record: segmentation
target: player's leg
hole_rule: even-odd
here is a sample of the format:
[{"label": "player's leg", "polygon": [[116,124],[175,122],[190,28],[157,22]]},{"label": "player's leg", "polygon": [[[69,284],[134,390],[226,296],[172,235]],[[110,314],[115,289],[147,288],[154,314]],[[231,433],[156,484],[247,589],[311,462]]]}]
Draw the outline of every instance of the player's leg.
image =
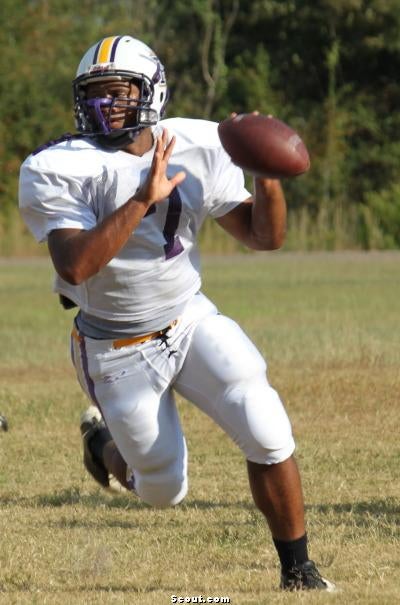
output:
[{"label": "player's leg", "polygon": [[[290,424],[277,392],[270,387],[266,378],[266,364],[259,352],[235,322],[221,315],[212,315],[201,322],[195,330],[184,365],[175,383],[176,390],[197,405],[217,422],[232,438],[246,455],[249,465],[252,486],[256,504],[265,515],[279,537],[297,538],[304,533],[304,524],[300,480],[292,481],[298,475],[295,464],[281,464],[292,456],[294,447]],[[252,469],[279,464],[279,471],[268,474],[268,481],[260,479],[259,474]],[[276,482],[278,488],[272,489]]]},{"label": "player's leg", "polygon": [[[152,369],[146,362],[139,347],[129,346],[117,351],[111,349],[108,341],[97,341],[85,338],[73,344],[75,366],[81,384],[86,392],[101,410],[102,415],[115,445],[105,436],[97,442],[98,450],[95,454],[100,457],[107,470],[121,479],[126,465],[134,472],[134,491],[147,503],[160,507],[177,504],[185,496],[187,489],[186,466],[186,445],[181,429],[173,396],[166,382],[161,382],[158,376],[152,374]],[[132,486],[129,480],[124,485]]]},{"label": "player's leg", "polygon": [[[308,564],[307,540],[305,530],[303,497],[299,473],[293,455],[294,443],[288,418],[278,394],[269,384],[266,377],[266,365],[259,352],[235,322],[220,315],[212,315],[202,320],[195,330],[184,365],[175,383],[176,390],[208,414],[226,431],[245,454],[252,494],[256,505],[266,518],[285,573],[295,565]],[[300,582],[305,587],[328,589],[328,583],[324,583],[317,571],[313,569],[315,581],[302,576]]]},{"label": "player's leg", "polygon": [[305,534],[304,507],[300,476],[294,455],[281,462],[273,464],[260,464],[247,460],[247,467],[251,491],[255,503],[259,509],[265,516],[274,539],[286,541],[298,539]]},{"label": "player's leg", "polygon": [[170,390],[164,391],[160,397],[147,393],[147,397],[135,382],[135,398],[129,397],[119,404],[119,411],[115,411],[114,401],[110,406],[99,392],[99,397],[102,402],[102,412],[115,442],[115,446],[111,443],[106,444],[103,450],[104,463],[116,474],[118,465],[124,468],[121,458],[125,461],[130,471],[127,475],[127,484],[146,502],[154,506],[163,507],[178,504],[187,493],[187,458],[186,445],[181,429],[173,396]]},{"label": "player's leg", "polygon": [[[96,407],[91,406],[83,415],[81,422],[81,431],[83,435],[85,466],[96,480],[103,485],[108,484],[108,475],[113,474],[123,486],[132,485],[131,476],[126,482],[125,475],[127,465],[135,469],[135,490],[140,491],[140,471],[125,454],[121,441],[107,416],[101,393],[110,390],[118,389],[118,384],[126,385],[131,381],[130,392],[130,398],[135,400],[139,410],[143,401],[145,410],[149,411],[152,407],[145,404],[148,397],[162,403],[162,410],[174,410],[174,418],[169,419],[170,425],[176,426],[178,432],[175,441],[173,433],[168,428],[168,422],[158,427],[162,433],[159,439],[165,439],[171,449],[175,443],[177,459],[185,469],[186,450],[184,442],[171,393],[167,391],[184,361],[190,341],[190,335],[200,319],[208,314],[217,312],[215,307],[204,295],[198,294],[189,301],[182,316],[162,338],[149,341],[142,345],[126,348],[106,354],[101,351],[114,348],[112,341],[98,341],[86,338],[80,339],[77,333],[71,340],[72,359],[77,371],[78,379],[83,389],[93,401],[98,400],[108,425],[116,441],[111,441],[111,435]],[[145,385],[143,393],[140,386],[134,383],[136,379]],[[110,395],[105,398],[119,400],[120,395]],[[175,473],[181,472],[178,464],[175,464]],[[129,435],[133,435],[136,427],[132,426]],[[92,351],[90,356],[86,350],[87,346]],[[158,414],[159,421],[163,421],[162,414]],[[90,357],[91,368],[87,366]],[[140,421],[137,429],[141,431]]]}]

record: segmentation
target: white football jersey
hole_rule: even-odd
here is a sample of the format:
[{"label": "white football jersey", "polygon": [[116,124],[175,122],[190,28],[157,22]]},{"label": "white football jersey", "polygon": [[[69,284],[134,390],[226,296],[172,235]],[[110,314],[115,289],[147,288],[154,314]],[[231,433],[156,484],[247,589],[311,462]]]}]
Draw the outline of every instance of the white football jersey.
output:
[{"label": "white football jersey", "polygon": [[[198,232],[206,216],[221,217],[250,196],[244,185],[243,171],[234,166],[220,144],[216,123],[200,120],[174,118],[161,121],[155,130],[158,135],[163,127],[168,128],[169,136],[176,135],[176,142],[167,172],[170,177],[182,169],[187,177],[165,201],[152,206],[120,252],[95,275],[78,286],[72,286],[57,276],[54,290],[70,298],[86,313],[107,320],[141,323],[161,318],[166,311],[187,301],[200,287],[199,261],[196,241]],[[29,156],[21,167],[19,196],[21,213],[27,225],[38,241],[46,241],[48,235],[53,229],[74,228],[89,230],[133,196],[145,179],[152,161],[154,149],[139,157],[123,151],[112,151],[101,148],[89,138],[73,138],[55,144]]]}]

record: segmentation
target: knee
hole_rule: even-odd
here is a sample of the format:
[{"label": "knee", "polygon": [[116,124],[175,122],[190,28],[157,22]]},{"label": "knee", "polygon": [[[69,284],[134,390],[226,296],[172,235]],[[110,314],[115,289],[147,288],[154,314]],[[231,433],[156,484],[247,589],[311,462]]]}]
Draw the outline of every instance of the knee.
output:
[{"label": "knee", "polygon": [[264,376],[247,384],[237,385],[230,393],[229,397],[234,399],[238,409],[238,419],[237,442],[248,460],[260,464],[275,464],[283,461],[290,457],[295,448],[290,421],[278,393],[270,386]]},{"label": "knee", "polygon": [[141,500],[153,507],[160,508],[165,508],[177,505],[183,500],[187,493],[188,488],[187,479],[178,476],[172,477],[167,475],[162,478],[156,477],[135,477],[135,490]]},{"label": "knee", "polygon": [[162,460],[154,461],[134,470],[134,475],[135,491],[142,500],[151,506],[158,508],[165,508],[179,504],[184,498],[188,492],[187,469],[187,450],[184,442],[182,452],[178,455],[168,457],[164,456]]}]

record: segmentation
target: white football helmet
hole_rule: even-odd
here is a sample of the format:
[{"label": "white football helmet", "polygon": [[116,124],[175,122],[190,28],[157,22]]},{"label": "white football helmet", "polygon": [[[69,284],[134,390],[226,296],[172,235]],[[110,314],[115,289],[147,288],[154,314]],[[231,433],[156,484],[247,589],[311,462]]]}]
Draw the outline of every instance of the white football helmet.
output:
[{"label": "white football helmet", "polygon": [[[163,66],[153,51],[145,44],[130,36],[111,36],[101,40],[90,48],[83,57],[78,67],[76,77],[73,82],[74,103],[76,127],[80,133],[96,137],[102,145],[115,149],[120,149],[133,141],[142,129],[156,124],[163,115],[168,98],[168,90]],[[111,108],[116,99],[102,98],[86,99],[86,87],[89,83],[103,81],[108,79],[118,79],[132,81],[140,89],[140,97],[135,105],[136,117],[134,125],[118,129],[112,129],[103,110],[106,107]],[[118,97],[118,109],[132,108],[128,97]]]}]

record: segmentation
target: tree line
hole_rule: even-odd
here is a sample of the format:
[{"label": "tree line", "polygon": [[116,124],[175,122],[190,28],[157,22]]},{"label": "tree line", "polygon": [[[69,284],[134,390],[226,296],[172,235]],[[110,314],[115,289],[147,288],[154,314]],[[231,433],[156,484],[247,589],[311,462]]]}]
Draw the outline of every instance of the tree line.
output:
[{"label": "tree line", "polygon": [[105,0],[3,0],[0,7],[2,59],[0,63],[0,218],[1,252],[13,252],[17,239],[25,236],[16,211],[19,163],[38,145],[73,129],[71,80],[82,55],[88,47],[103,36],[125,33],[140,38],[155,50],[165,65],[171,93],[168,114],[209,119],[220,121],[232,112],[258,111],[273,114],[296,128],[305,141],[311,155],[312,169],[307,175],[284,181],[289,207],[288,247],[296,249],[399,248],[400,241],[400,1],[393,0],[115,0],[111,3]]}]

